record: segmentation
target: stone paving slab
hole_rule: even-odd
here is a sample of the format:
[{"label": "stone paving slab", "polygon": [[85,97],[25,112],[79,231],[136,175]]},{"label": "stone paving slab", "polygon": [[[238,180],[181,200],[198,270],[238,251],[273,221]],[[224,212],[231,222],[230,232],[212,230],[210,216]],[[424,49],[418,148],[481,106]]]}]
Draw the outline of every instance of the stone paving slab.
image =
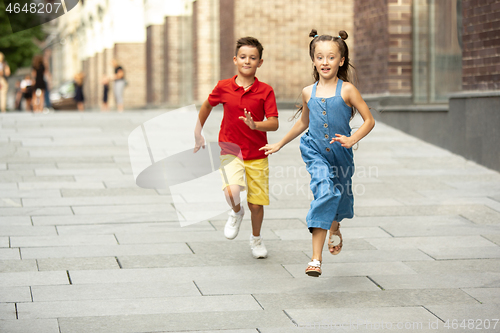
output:
[{"label": "stone paving slab", "polygon": [[223,330],[256,328],[261,326],[266,327],[285,327],[289,329],[294,329],[295,327],[287,316],[281,311],[272,311],[260,310],[258,311],[203,312],[197,312],[174,314],[114,316],[105,317],[81,318],[60,318],[59,322],[61,333],[132,333],[190,331],[213,330],[224,332]]},{"label": "stone paving slab", "polygon": [[13,272],[34,271],[38,271],[37,262],[34,260],[0,260],[0,273]]},{"label": "stone paving slab", "polygon": [[13,319],[17,319],[16,316],[16,311],[15,304],[11,303],[1,303],[0,306],[0,319],[8,319],[12,320]]},{"label": "stone paving slab", "polygon": [[118,270],[72,271],[69,272],[73,284],[89,284],[112,283],[126,283],[139,282],[146,283],[166,281],[172,282],[182,282],[191,281],[198,277],[209,276],[213,279],[225,281],[226,280],[248,278],[261,279],[274,277],[283,278],[290,278],[289,274],[281,265],[265,264],[263,265],[251,265],[229,266],[215,267],[211,266],[207,267],[189,267],[167,268],[134,269]]},{"label": "stone paving slab", "polygon": [[21,303],[17,304],[17,309],[19,320],[32,319],[72,317],[87,317],[108,316],[176,313],[190,313],[194,307],[200,312],[223,311],[252,311],[261,310],[260,306],[251,295],[227,295],[225,296],[208,296],[204,297],[200,296],[191,297],[191,296],[162,298],[115,300],[89,300],[46,302]]},{"label": "stone paving slab", "polygon": [[471,305],[478,304],[478,301],[467,293],[458,289],[412,290],[414,289],[400,290],[380,290],[376,291],[357,291],[353,290],[349,291],[331,291],[327,292],[318,290],[311,292],[306,296],[292,292],[258,294],[252,294],[264,309],[290,309],[343,308],[372,308],[398,306],[402,307],[426,305],[449,305],[458,304]]},{"label": "stone paving slab", "polygon": [[2,303],[10,303],[27,302],[31,302],[32,300],[31,294],[30,287],[26,286],[20,287],[0,287],[0,299]]},{"label": "stone paving slab", "polygon": [[[449,324],[447,329],[453,332],[453,323],[456,319],[457,327],[462,330],[460,325],[464,319],[467,326],[469,320],[473,320],[473,329],[469,329],[466,331],[477,331],[498,332],[500,326],[500,322],[498,309],[498,305],[492,304],[478,304],[476,305],[465,305],[461,306],[457,305],[435,305],[427,307],[429,310],[446,323],[447,320]],[[486,322],[486,321],[489,320],[489,327]]]},{"label": "stone paving slab", "polygon": [[106,300],[119,299],[124,300],[128,299],[155,298],[181,297],[188,296],[200,296],[200,292],[195,283],[191,281],[182,283],[170,283],[166,284],[162,281],[145,284],[141,283],[90,284],[80,285],[35,286],[31,287],[34,302],[80,301],[81,300]]},{"label": "stone paving slab", "polygon": [[41,285],[54,285],[69,284],[68,276],[66,271],[45,272],[31,271],[27,272],[20,272],[0,273],[0,280],[3,287],[28,286]]},{"label": "stone paving slab", "polygon": [[[372,263],[368,262],[356,263],[335,263],[325,262],[322,266],[322,270],[323,272],[320,278],[343,276],[393,275],[416,274],[416,272],[402,262],[378,262]],[[283,266],[295,277],[300,277],[304,275],[305,268],[307,267],[307,262],[299,265],[295,264],[288,264]]]},{"label": "stone paving slab", "polygon": [[0,248],[0,260],[20,260],[20,252],[18,248]]},{"label": "stone paving slab", "polygon": [[168,222],[146,223],[128,223],[96,224],[65,226],[57,226],[58,235],[85,234],[104,234],[129,233],[133,234],[138,233],[157,233],[155,232],[163,233],[178,232],[191,233],[195,231],[214,231],[214,226],[206,221],[185,227],[181,227],[178,222]]},{"label": "stone paving slab", "polygon": [[[99,332],[193,332],[280,333],[317,331],[306,327],[295,327],[292,322],[307,323],[318,319],[344,319],[437,322],[439,329],[419,328],[419,332],[450,331],[443,327],[440,314],[461,312],[486,316],[498,311],[500,240],[500,174],[379,123],[355,152],[356,170],[353,183],[356,188],[354,219],[343,221],[344,248],[340,255],[332,256],[324,249],[323,276],[316,279],[305,276],[304,270],[311,255],[311,236],[304,221],[310,205],[309,176],[301,159],[297,139],[270,157],[271,205],[265,208],[264,239],[269,255],[267,260],[253,260],[249,247],[250,219],[247,213],[237,240],[227,241],[223,235],[227,211],[202,223],[181,229],[169,190],[140,189],[135,183],[128,153],[128,134],[142,123],[166,110],[114,113],[9,114],[0,116],[0,193],[0,301],[6,306],[8,320],[0,318],[0,332],[4,326],[15,333],[39,323],[39,332],[52,331],[56,324],[58,333]],[[215,109],[205,126],[207,140],[216,141],[222,113]],[[284,111],[279,132],[268,132],[269,142],[277,142],[292,125]],[[70,316],[57,319],[22,319],[56,315]],[[249,307],[237,312],[240,297]],[[372,332],[374,327],[357,327],[358,332]],[[183,313],[170,313],[176,305],[180,305]],[[196,299],[202,299],[205,309],[196,307]],[[333,332],[351,332],[352,328],[337,328]]]},{"label": "stone paving slab", "polygon": [[500,273],[463,273],[458,275],[449,273],[445,274],[434,273],[432,274],[417,274],[395,275],[370,275],[371,278],[384,289],[431,289],[454,288],[473,288],[488,287],[486,288],[500,287]]},{"label": "stone paving slab", "polygon": [[0,331],[4,332],[13,333],[26,333],[30,332],[43,333],[60,333],[59,329],[59,325],[57,319],[37,319],[33,320],[0,320]]},{"label": "stone paving slab", "polygon": [[83,270],[95,270],[116,269],[120,269],[120,266],[116,258],[117,257],[92,257],[88,258],[51,258],[37,259],[38,270],[40,271]]},{"label": "stone paving slab", "polygon": [[43,236],[21,237],[10,237],[12,247],[37,247],[60,246],[96,245],[110,245],[117,244],[116,238],[112,235],[58,235],[54,236]]},{"label": "stone paving slab", "polygon": [[316,279],[312,281],[303,274],[298,278],[294,278],[290,275],[279,279],[274,277],[266,277],[252,280],[245,277],[233,280],[221,281],[215,278],[202,276],[195,277],[195,282],[203,295],[251,294],[268,294],[296,292],[304,298],[304,293],[309,293],[313,290],[324,290],[331,287],[335,292],[352,291],[372,291],[381,290],[371,281],[365,277],[332,277]]},{"label": "stone paving slab", "polygon": [[[97,247],[88,245],[86,246],[75,246],[47,247],[39,248],[41,247],[22,248],[21,250],[22,258],[29,259],[54,258],[73,258],[96,257],[104,257],[126,255],[151,255],[155,254],[192,253],[188,246],[184,243],[171,243],[169,244],[157,244],[151,245],[147,244],[127,245],[101,245]],[[19,258],[19,252],[16,248],[18,258]],[[16,252],[13,250],[12,256],[14,256]]]}]

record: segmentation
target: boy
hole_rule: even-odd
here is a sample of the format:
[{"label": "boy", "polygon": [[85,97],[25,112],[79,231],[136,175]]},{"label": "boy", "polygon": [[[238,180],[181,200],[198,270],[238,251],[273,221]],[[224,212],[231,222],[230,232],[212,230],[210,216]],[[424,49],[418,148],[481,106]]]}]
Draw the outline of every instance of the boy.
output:
[{"label": "boy", "polygon": [[[278,114],[274,92],[271,86],[259,81],[255,76],[257,70],[263,63],[262,54],[263,48],[260,42],[252,36],[238,39],[233,61],[237,69],[237,75],[229,79],[219,81],[217,85],[202,106],[199,113],[199,121],[195,130],[195,147],[194,152],[205,146],[205,141],[201,134],[201,130],[213,107],[220,103],[224,104],[224,112],[219,135],[219,142],[236,144],[240,148],[242,160],[222,149],[221,158],[221,170],[224,166],[223,183],[223,189],[226,199],[232,208],[224,230],[225,237],[232,240],[237,236],[244,213],[244,208],[240,204],[240,191],[246,188],[248,205],[251,212],[252,232],[250,239],[253,258],[267,258],[267,251],[260,235],[264,212],[263,205],[269,205],[269,187],[268,183],[269,173],[267,156],[259,148],[267,144],[267,131],[276,131],[279,125],[278,120]],[[245,173],[246,183],[243,177]]]}]

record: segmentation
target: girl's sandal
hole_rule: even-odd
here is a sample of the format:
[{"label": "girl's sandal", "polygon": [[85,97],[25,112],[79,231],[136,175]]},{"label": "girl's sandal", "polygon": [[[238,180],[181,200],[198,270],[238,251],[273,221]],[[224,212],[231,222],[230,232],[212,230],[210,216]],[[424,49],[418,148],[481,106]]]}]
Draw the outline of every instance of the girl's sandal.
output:
[{"label": "girl's sandal", "polygon": [[[342,241],[342,236],[339,229],[340,229],[340,224],[339,222],[337,230],[330,230],[330,233],[328,245],[329,250],[332,249],[334,250],[329,252],[332,253],[330,254],[336,255],[340,253],[342,249],[343,242]],[[336,250],[332,248],[338,247],[338,249]]]},{"label": "girl's sandal", "polygon": [[321,268],[321,261],[317,260],[318,259],[313,259],[312,261],[308,263],[308,267],[306,269],[305,273],[309,276],[315,277],[319,277],[322,273]]}]

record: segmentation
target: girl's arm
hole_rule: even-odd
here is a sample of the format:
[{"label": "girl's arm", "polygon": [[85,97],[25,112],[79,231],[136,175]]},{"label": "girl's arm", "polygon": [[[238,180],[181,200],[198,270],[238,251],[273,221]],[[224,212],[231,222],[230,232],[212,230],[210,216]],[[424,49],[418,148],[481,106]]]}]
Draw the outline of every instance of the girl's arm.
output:
[{"label": "girl's arm", "polygon": [[364,122],[360,127],[354,134],[349,137],[339,134],[335,134],[336,137],[332,139],[330,143],[340,142],[342,147],[350,148],[364,137],[374,128],[375,122],[373,117],[366,103],[361,96],[361,95],[355,86],[346,82],[347,94],[346,104],[351,105],[357,109],[364,121]]},{"label": "girl's arm", "polygon": [[273,144],[268,144],[258,150],[264,150],[266,155],[270,155],[271,154],[279,151],[283,146],[287,144],[294,139],[309,127],[309,110],[307,106],[307,101],[309,98],[311,93],[308,88],[305,88],[302,93],[302,98],[303,108],[301,116],[299,119],[285,136],[277,143]]},{"label": "girl's arm", "polygon": [[205,149],[205,140],[202,135],[201,132],[204,125],[213,108],[208,101],[209,100],[205,100],[200,109],[197,124],[196,122],[195,130],[194,135],[195,133],[195,144],[194,153],[196,153],[201,147]]}]

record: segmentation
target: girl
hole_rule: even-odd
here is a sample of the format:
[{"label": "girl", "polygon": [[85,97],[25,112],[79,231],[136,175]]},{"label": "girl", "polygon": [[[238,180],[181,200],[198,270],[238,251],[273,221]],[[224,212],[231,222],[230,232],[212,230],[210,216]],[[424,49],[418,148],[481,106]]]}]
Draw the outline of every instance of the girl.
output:
[{"label": "girl", "polygon": [[[322,250],[328,230],[330,230],[328,246],[331,253],[337,255],[342,249],[342,237],[339,229],[342,218],[353,218],[353,200],[351,188],[351,178],[354,170],[352,146],[369,133],[375,125],[373,117],[357,89],[349,81],[349,55],[346,40],[348,36],[345,31],[340,31],[338,36],[323,35],[318,36],[316,30],[312,30],[309,36],[313,38],[309,46],[309,53],[313,62],[315,83],[303,89],[302,94],[303,105],[301,117],[280,142],[259,148],[267,155],[277,152],[309,127],[309,131],[301,137],[300,146],[302,157],[311,176],[310,186],[314,196],[306,220],[312,236],[313,256],[306,270],[307,275],[316,277],[321,275]],[[349,124],[356,108],[365,122],[351,137],[351,129]]]},{"label": "girl", "polygon": [[4,54],[0,51],[0,109],[2,113],[6,112],[7,95],[8,89],[8,83],[6,79],[6,78],[10,76],[10,68],[5,60]]},{"label": "girl", "polygon": [[44,104],[44,95],[46,88],[47,90],[46,82],[44,78],[45,72],[46,72],[46,68],[44,64],[44,60],[42,55],[36,55],[33,59],[32,77],[34,81],[34,84],[32,92],[33,94],[33,112],[42,112]]}]

